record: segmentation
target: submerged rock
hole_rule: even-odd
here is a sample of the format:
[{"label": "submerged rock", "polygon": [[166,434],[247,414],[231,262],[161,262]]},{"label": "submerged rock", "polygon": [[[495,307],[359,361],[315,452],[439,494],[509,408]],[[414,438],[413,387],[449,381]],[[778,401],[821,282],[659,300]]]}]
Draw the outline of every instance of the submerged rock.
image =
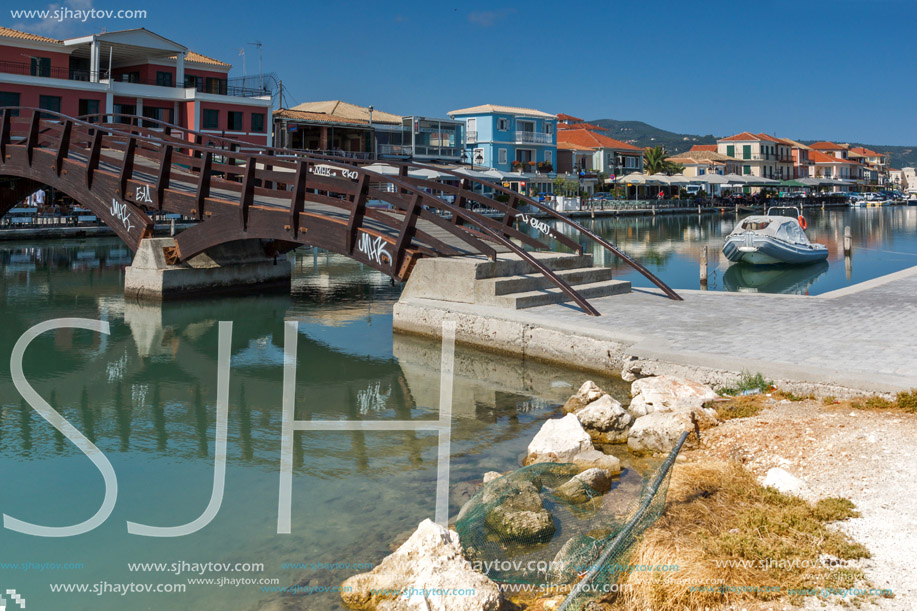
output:
[{"label": "submerged rock", "polygon": [[501,473],[495,471],[491,471],[483,474],[483,484],[486,484],[503,476]]},{"label": "submerged rock", "polygon": [[582,573],[588,571],[591,566],[601,553],[601,549],[597,545],[596,539],[582,534],[577,534],[570,538],[555,555],[548,574],[549,581],[555,583],[572,583]]},{"label": "submerged rock", "polygon": [[581,409],[590,403],[596,400],[606,394],[595,384],[591,380],[584,383],[577,392],[568,399],[563,407],[564,413],[573,413]]},{"label": "submerged rock", "polygon": [[682,409],[702,409],[706,402],[717,398],[717,393],[707,386],[688,379],[672,376],[664,375],[639,379],[633,382],[631,387],[632,401],[627,411],[634,417],[638,418],[656,412],[664,412]]},{"label": "submerged rock", "polygon": [[523,464],[527,465],[543,462],[573,462],[574,457],[579,454],[594,449],[591,438],[574,414],[568,414],[562,418],[547,420],[528,446],[528,454]]},{"label": "submerged rock", "polygon": [[[457,533],[446,529],[427,519],[422,522],[408,540],[392,554],[384,559],[372,572],[355,575],[343,582],[341,596],[344,603],[353,610],[399,611],[431,610],[444,611],[497,611],[503,606],[503,597],[499,586],[484,575],[474,570],[464,557]],[[470,594],[458,596],[447,592],[459,588],[466,589]]]},{"label": "submerged rock", "polygon": [[610,472],[600,468],[590,468],[572,478],[555,489],[552,493],[558,497],[576,503],[586,502],[609,491],[612,485]]},{"label": "submerged rock", "polygon": [[539,486],[529,480],[509,480],[490,483],[485,490],[482,500],[484,506],[494,502],[499,503],[489,511],[484,520],[485,524],[502,538],[522,542],[539,542],[549,539],[556,532],[553,516],[547,511],[539,494]]}]

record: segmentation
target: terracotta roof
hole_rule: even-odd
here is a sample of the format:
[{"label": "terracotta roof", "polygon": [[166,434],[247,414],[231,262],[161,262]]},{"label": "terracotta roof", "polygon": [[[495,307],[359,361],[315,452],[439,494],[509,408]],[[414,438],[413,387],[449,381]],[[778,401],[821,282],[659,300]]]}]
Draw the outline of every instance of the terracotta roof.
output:
[{"label": "terracotta roof", "polygon": [[185,61],[202,64],[216,65],[226,67],[231,67],[231,64],[220,61],[215,59],[189,50],[185,56]]},{"label": "terracotta roof", "polygon": [[717,152],[717,144],[703,145],[697,144],[699,145],[693,145],[690,150],[691,152],[702,151]]},{"label": "terracotta roof", "polygon": [[815,150],[844,150],[845,147],[831,142],[821,141],[809,145],[809,148]]},{"label": "terracotta roof", "polygon": [[586,147],[593,149],[606,148],[637,151],[642,150],[637,147],[608,137],[587,129],[564,129],[557,132],[558,146],[561,142]]},{"label": "terracotta roof", "polygon": [[586,129],[594,131],[607,131],[607,128],[602,128],[602,127],[587,123],[582,123],[570,124],[558,123],[558,130],[582,129]]},{"label": "terracotta roof", "polygon": [[280,109],[273,112],[273,116],[277,118],[284,118],[302,121],[307,121],[319,123],[355,125],[360,126],[369,126],[368,121],[357,119],[352,119],[331,115],[324,113],[303,111],[294,109]]},{"label": "terracotta roof", "polygon": [[835,157],[835,156],[824,153],[817,150],[811,150],[809,154],[809,161],[816,163],[845,163],[859,165],[855,162]]},{"label": "terracotta roof", "polygon": [[556,118],[560,121],[567,121],[575,123],[584,123],[584,120],[580,118],[574,117],[570,115],[559,113]]},{"label": "terracotta roof", "polygon": [[43,42],[57,44],[62,44],[61,40],[54,39],[9,28],[0,26],[0,37],[38,42]]},{"label": "terracotta roof", "polygon": [[686,152],[677,154],[668,158],[674,160],[692,159],[697,161],[706,162],[732,162],[739,163],[738,159],[721,154],[715,151],[701,150],[693,150]]},{"label": "terracotta roof", "polygon": [[849,149],[849,152],[864,156],[870,157],[877,156],[884,156],[884,154],[868,149],[864,147],[856,147]]},{"label": "terracotta roof", "polygon": [[[339,118],[360,120],[368,123],[370,118],[369,108],[356,105],[338,100],[326,101],[301,103],[291,109],[317,113],[321,113]],[[372,123],[393,124],[402,125],[402,117],[400,116],[374,109],[372,113]]]},{"label": "terracotta roof", "polygon": [[558,150],[567,150],[590,151],[595,150],[591,147],[583,145],[566,142],[558,142],[557,146]]},{"label": "terracotta roof", "polygon": [[555,119],[555,115],[543,112],[538,110],[520,107],[516,107],[487,104],[450,111],[446,114],[450,115],[469,114],[500,113],[538,117]]},{"label": "terracotta roof", "polygon": [[794,148],[796,148],[806,150],[810,150],[810,147],[799,142],[789,139],[784,139],[788,144]]},{"label": "terracotta roof", "polygon": [[753,134],[749,132],[744,132],[728,137],[719,139],[719,141],[759,141],[763,139],[757,135]]}]

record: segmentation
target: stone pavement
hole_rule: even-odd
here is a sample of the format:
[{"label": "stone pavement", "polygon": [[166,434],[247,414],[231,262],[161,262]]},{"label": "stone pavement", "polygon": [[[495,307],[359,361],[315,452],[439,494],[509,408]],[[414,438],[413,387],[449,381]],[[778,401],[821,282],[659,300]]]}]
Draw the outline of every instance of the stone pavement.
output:
[{"label": "stone pavement", "polygon": [[636,289],[630,294],[589,300],[603,315],[590,318],[571,304],[551,305],[517,311],[422,299],[402,299],[395,307],[395,326],[398,330],[435,335],[442,319],[458,319],[457,340],[489,349],[600,371],[623,367],[639,370],[645,374],[707,372],[695,376],[716,382],[715,372],[760,372],[771,379],[816,384],[824,395],[834,387],[881,392],[917,388],[917,266],[828,294],[814,297],[682,290],[683,302],[668,300],[656,290]]}]

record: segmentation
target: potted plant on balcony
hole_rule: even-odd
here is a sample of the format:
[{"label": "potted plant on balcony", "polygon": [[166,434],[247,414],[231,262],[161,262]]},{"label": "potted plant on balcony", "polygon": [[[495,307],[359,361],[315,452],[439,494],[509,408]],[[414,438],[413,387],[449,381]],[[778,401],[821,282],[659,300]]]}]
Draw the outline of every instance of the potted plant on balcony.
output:
[{"label": "potted plant on balcony", "polygon": [[519,160],[516,160],[512,161],[511,166],[513,171],[522,172],[523,170],[523,163]]},{"label": "potted plant on balcony", "polygon": [[530,172],[534,172],[535,171],[536,163],[535,161],[529,161],[525,164],[526,166],[526,170]]},{"label": "potted plant on balcony", "polygon": [[538,163],[538,171],[542,173],[549,173],[553,171],[553,166],[551,162],[543,161]]}]

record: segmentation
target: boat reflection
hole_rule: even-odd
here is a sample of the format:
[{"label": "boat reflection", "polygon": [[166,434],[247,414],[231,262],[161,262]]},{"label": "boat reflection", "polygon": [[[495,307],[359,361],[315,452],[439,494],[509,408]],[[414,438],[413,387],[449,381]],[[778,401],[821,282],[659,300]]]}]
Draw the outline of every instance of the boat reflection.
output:
[{"label": "boat reflection", "polygon": [[731,265],[723,275],[723,286],[726,291],[737,292],[755,292],[785,294],[808,294],[809,289],[816,281],[820,277],[827,273],[829,266],[828,262],[823,261],[818,263],[804,266],[794,265],[774,265],[768,266],[748,265],[740,263]]}]

